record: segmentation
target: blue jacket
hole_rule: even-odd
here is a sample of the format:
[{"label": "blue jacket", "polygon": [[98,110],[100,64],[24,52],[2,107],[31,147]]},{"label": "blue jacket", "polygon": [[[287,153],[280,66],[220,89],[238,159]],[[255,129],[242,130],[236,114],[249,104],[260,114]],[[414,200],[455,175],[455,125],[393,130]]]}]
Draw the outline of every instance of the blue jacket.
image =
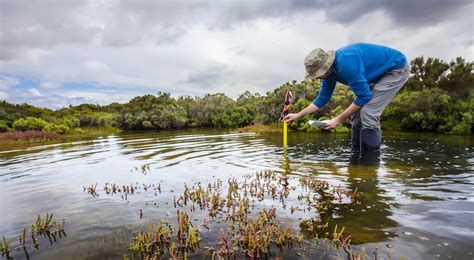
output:
[{"label": "blue jacket", "polygon": [[364,43],[356,43],[336,50],[335,55],[335,60],[331,68],[333,74],[327,79],[323,80],[322,86],[318,96],[312,103],[321,108],[330,100],[337,82],[350,86],[356,96],[354,103],[359,106],[363,106],[371,100],[371,91],[369,84],[375,83],[383,76],[385,72],[405,66],[407,62],[406,58],[403,53],[397,50],[383,46]]}]

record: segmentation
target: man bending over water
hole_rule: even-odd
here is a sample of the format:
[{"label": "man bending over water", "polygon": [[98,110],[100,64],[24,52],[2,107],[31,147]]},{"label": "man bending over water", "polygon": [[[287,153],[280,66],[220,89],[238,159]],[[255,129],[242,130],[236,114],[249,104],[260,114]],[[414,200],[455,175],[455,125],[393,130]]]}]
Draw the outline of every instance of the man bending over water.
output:
[{"label": "man bending over water", "polygon": [[342,113],[326,122],[325,129],[334,129],[348,117],[351,116],[352,129],[351,133],[352,151],[376,151],[380,149],[382,135],[380,125],[380,117],[384,109],[391,101],[395,95],[408,79],[410,72],[410,67],[404,54],[397,50],[388,47],[364,43],[359,43],[346,46],[335,51],[325,51],[319,48],[310,52],[304,61],[306,71],[305,80],[312,79],[322,79],[322,86],[318,96],[310,105],[298,113],[290,113],[284,119],[288,123],[320,109],[330,100],[337,82],[347,85],[352,89],[356,97],[353,103]]}]

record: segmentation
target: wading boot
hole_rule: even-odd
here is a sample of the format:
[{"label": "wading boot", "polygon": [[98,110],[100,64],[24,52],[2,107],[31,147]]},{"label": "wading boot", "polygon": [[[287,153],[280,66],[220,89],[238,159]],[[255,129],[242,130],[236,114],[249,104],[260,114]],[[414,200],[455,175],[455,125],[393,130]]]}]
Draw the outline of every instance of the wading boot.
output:
[{"label": "wading boot", "polygon": [[361,151],[358,163],[360,164],[358,165],[369,166],[379,166],[380,164],[380,150],[367,150],[365,151]]},{"label": "wading boot", "polygon": [[360,165],[368,165],[378,166],[380,163],[380,156],[381,136],[382,134],[381,129],[361,129],[361,154],[359,160]]},{"label": "wading boot", "polygon": [[375,151],[380,150],[381,143],[382,133],[381,129],[361,129],[360,136],[360,145],[361,151]]},{"label": "wading boot", "polygon": [[361,128],[359,127],[352,127],[351,130],[351,143],[352,153],[357,152],[357,153],[360,152],[360,142]]},{"label": "wading boot", "polygon": [[357,165],[359,164],[360,148],[360,131],[361,131],[360,127],[352,127],[351,130],[351,155],[349,164],[352,165]]}]

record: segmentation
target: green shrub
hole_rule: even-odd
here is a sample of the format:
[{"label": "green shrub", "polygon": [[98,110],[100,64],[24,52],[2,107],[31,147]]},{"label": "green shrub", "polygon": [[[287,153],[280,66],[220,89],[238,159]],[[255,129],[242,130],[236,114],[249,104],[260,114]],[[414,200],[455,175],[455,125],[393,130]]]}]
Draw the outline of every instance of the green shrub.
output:
[{"label": "green shrub", "polygon": [[151,121],[145,120],[147,121],[143,121],[142,124],[145,129],[149,129],[153,128],[153,123]]},{"label": "green shrub", "polygon": [[43,130],[43,129],[47,124],[47,122],[41,119],[33,117],[28,117],[25,119],[19,119],[13,122],[12,126],[15,130],[19,131],[34,130]]},{"label": "green shrub", "polygon": [[350,131],[350,129],[342,124],[338,126],[335,130],[336,133],[349,133]]},{"label": "green shrub", "polygon": [[471,127],[473,119],[473,117],[472,113],[468,112],[466,112],[462,114],[462,121],[458,124],[453,127],[448,133],[451,134],[470,134],[471,132]]},{"label": "green shrub", "polygon": [[75,128],[71,130],[70,133],[77,134],[84,134],[87,132],[81,128]]},{"label": "green shrub", "polygon": [[26,120],[22,118],[23,119],[19,119],[13,122],[12,127],[17,131],[24,131],[28,130],[28,124]]},{"label": "green shrub", "polygon": [[6,122],[2,120],[0,120],[0,132],[5,132],[9,131],[9,128]]},{"label": "green shrub", "polygon": [[67,125],[61,124],[48,123],[44,128],[44,131],[49,132],[53,132],[61,135],[66,133],[70,131],[70,129]]}]

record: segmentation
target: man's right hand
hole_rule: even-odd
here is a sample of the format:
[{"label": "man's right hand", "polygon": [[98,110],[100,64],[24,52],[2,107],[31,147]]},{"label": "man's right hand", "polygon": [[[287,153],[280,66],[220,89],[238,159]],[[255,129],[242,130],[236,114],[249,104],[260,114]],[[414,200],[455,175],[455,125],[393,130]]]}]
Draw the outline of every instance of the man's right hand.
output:
[{"label": "man's right hand", "polygon": [[286,124],[290,124],[293,121],[299,118],[300,117],[299,113],[291,113],[287,115],[282,119],[288,123]]}]

